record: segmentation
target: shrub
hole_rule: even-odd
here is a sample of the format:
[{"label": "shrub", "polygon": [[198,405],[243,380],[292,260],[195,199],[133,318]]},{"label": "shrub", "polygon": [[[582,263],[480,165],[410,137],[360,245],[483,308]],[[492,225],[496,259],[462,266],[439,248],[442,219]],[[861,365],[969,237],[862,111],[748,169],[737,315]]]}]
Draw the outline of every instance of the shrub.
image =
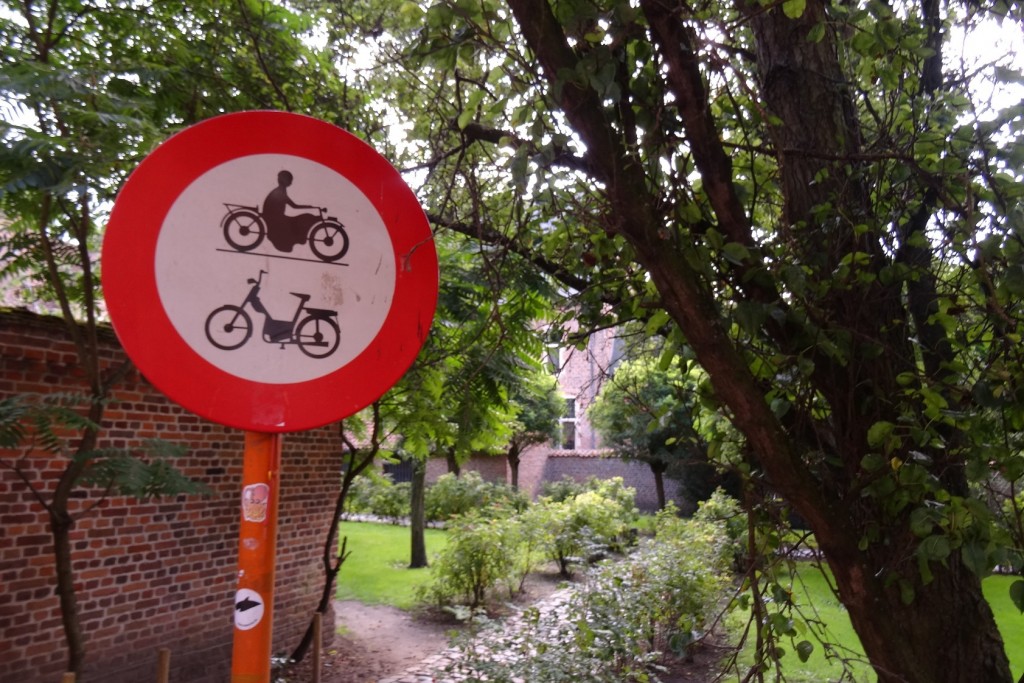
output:
[{"label": "shrub", "polygon": [[[609,552],[622,552],[630,538],[629,531],[637,512],[632,506],[624,507],[623,500],[632,500],[632,495],[624,496],[623,491],[630,493],[634,490],[621,487],[621,478],[618,484],[614,483],[603,492],[598,486],[562,501],[543,499],[526,514],[538,518],[532,524],[546,530],[539,542],[549,558],[558,564],[560,573],[565,577],[571,574],[571,565],[599,559]],[[605,492],[610,492],[613,497],[606,497]]]},{"label": "shrub", "polygon": [[509,532],[516,545],[517,550],[513,558],[512,578],[516,583],[508,585],[510,595],[521,592],[526,579],[545,558],[543,546],[547,531],[544,520],[532,511],[538,506],[532,506],[519,514],[508,518],[508,522],[511,528]]},{"label": "shrub", "polygon": [[346,506],[345,512],[355,514],[371,514],[371,500],[375,490],[381,483],[382,475],[370,469],[355,477],[352,482],[345,502]]},{"label": "shrub", "polygon": [[381,487],[373,498],[372,503],[373,514],[387,519],[396,524],[410,515],[410,492],[411,484],[406,481],[388,486]]},{"label": "shrub", "polygon": [[519,539],[516,529],[517,522],[511,518],[489,518],[476,513],[471,513],[448,522],[448,543],[435,560],[431,569],[431,582],[424,586],[420,594],[421,599],[430,600],[442,607],[465,604],[471,612],[485,603],[489,591],[501,583],[511,585],[515,567],[515,558],[519,548]]},{"label": "shrub", "polygon": [[568,598],[565,605],[549,611],[526,610],[519,630],[492,632],[460,644],[461,655],[448,671],[469,680],[485,680],[495,683],[510,683],[523,680],[540,683],[582,680],[595,683],[657,681],[656,663],[666,650],[684,651],[705,627],[729,583],[724,560],[727,540],[721,526],[715,523],[678,519],[666,522],[666,535],[644,544],[633,556],[621,561],[608,563],[595,570],[588,582]]},{"label": "shrub", "polygon": [[485,481],[478,472],[468,471],[457,477],[451,473],[443,475],[426,490],[425,513],[428,521],[442,521],[474,511],[486,511],[492,514],[504,515],[523,510],[529,504],[526,495],[505,484]]},{"label": "shrub", "polygon": [[561,502],[573,498],[586,490],[586,483],[578,482],[568,475],[564,475],[559,481],[545,481],[542,485],[539,497],[556,502]]},{"label": "shrub", "polygon": [[742,509],[738,501],[726,494],[721,488],[717,488],[708,499],[698,503],[698,508],[693,516],[694,520],[720,524],[728,541],[728,548],[736,568],[746,567],[748,522],[747,515]]},{"label": "shrub", "polygon": [[372,514],[396,523],[409,515],[410,485],[406,483],[396,484],[386,475],[375,472],[369,472],[353,479],[347,501],[348,512],[359,514]]},{"label": "shrub", "polygon": [[547,558],[557,563],[561,575],[567,577],[571,575],[571,564],[581,564],[584,560],[583,554],[589,549],[589,530],[574,525],[569,501],[542,501],[529,509],[523,516],[530,527],[537,530],[539,548]]},{"label": "shrub", "polygon": [[710,608],[715,607],[724,591],[733,559],[733,540],[723,522],[697,519],[682,520],[659,515],[653,547],[647,546],[642,565],[650,586],[647,618],[651,624],[658,625],[654,630],[656,636],[663,639],[662,648],[666,647],[679,655],[697,637],[702,634]]},{"label": "shrub", "polygon": [[635,520],[639,513],[636,507],[636,489],[626,486],[622,477],[615,477],[607,479],[598,479],[591,477],[587,483],[587,490],[595,492],[601,496],[618,504],[622,517],[627,523],[631,523]]},{"label": "shrub", "polygon": [[560,480],[552,482],[546,482],[542,485],[540,497],[557,502],[567,501],[589,491],[595,492],[606,498],[617,501],[625,511],[635,511],[636,490],[626,486],[622,477],[614,477],[606,479],[602,479],[592,476],[582,482],[577,481],[568,475],[564,475]]}]

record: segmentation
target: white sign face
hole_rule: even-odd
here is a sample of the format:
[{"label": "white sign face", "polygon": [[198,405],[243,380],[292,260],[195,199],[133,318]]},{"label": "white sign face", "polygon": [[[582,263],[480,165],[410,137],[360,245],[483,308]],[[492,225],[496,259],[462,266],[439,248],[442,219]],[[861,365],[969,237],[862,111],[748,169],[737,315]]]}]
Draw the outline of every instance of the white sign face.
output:
[{"label": "white sign face", "polygon": [[214,167],[194,180],[176,200],[163,221],[155,251],[155,277],[160,300],[174,329],[195,353],[227,373],[246,380],[270,384],[293,384],[323,377],[350,363],[375,339],[388,315],[395,293],[395,255],[387,227],[369,199],[346,177],[310,159],[284,154],[258,154],[235,158]]},{"label": "white sign face", "polygon": [[235,596],[234,621],[236,628],[244,631],[252,629],[260,623],[265,612],[265,602],[261,595],[252,589],[238,589]]}]

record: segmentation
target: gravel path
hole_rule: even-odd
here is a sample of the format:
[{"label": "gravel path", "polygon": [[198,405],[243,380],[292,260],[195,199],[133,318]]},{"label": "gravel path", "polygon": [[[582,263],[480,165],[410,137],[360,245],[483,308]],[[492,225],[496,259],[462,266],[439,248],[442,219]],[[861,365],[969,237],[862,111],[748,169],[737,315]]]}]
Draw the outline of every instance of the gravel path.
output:
[{"label": "gravel path", "polygon": [[[430,656],[417,664],[398,674],[381,679],[377,683],[457,683],[461,679],[445,673],[445,669],[459,660],[460,652],[457,647],[451,647],[441,652]],[[490,638],[504,636],[520,627],[522,620],[522,610],[495,623],[485,626],[478,635],[476,639],[485,642]],[[559,589],[531,607],[544,615],[550,613],[564,606],[573,592],[573,587]]]}]

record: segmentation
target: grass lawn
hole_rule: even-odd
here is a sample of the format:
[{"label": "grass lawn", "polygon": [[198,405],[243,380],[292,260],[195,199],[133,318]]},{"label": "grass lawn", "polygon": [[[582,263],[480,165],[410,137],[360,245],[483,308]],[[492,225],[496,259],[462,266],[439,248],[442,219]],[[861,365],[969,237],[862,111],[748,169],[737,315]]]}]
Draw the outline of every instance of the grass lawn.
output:
[{"label": "grass lawn", "polygon": [[[347,550],[351,553],[339,572],[336,597],[341,600],[356,600],[368,604],[388,604],[403,609],[411,609],[415,604],[415,589],[429,580],[429,569],[408,570],[410,555],[410,532],[408,527],[374,523],[346,522],[340,524],[339,539],[348,537]],[[447,538],[444,531],[433,529],[426,529],[427,558],[431,558],[444,547]]]},{"label": "grass lawn", "polygon": [[[819,683],[839,680],[872,683],[877,679],[867,665],[858,639],[851,626],[845,609],[833,595],[820,572],[808,565],[808,571],[801,572],[800,579],[793,585],[793,599],[804,608],[803,616],[806,621],[819,620],[824,626],[815,627],[824,635],[824,640],[837,645],[834,657],[827,657],[820,644],[808,633],[802,633],[795,638],[796,642],[806,639],[814,643],[814,649],[807,662],[801,662],[795,651],[794,643],[784,643],[785,654],[782,660],[787,680],[802,683]],[[1013,645],[1024,642],[1024,617],[1013,604],[1009,596],[1009,586],[1019,577],[993,576],[983,582],[984,592],[992,608],[1010,659],[1013,680],[1017,680],[1024,672],[1024,649]],[[753,641],[752,636],[740,660],[749,665],[753,660]],[[845,667],[840,659],[846,659],[847,678],[841,678]],[[748,613],[734,615],[745,622]]]},{"label": "grass lawn", "polygon": [[1024,624],[1024,616],[1013,603],[1009,596],[1010,587],[1014,581],[1019,580],[1020,576],[993,576],[983,581],[983,591],[992,609],[1004,643],[1010,662],[1013,680],[1018,680],[1024,673]]}]

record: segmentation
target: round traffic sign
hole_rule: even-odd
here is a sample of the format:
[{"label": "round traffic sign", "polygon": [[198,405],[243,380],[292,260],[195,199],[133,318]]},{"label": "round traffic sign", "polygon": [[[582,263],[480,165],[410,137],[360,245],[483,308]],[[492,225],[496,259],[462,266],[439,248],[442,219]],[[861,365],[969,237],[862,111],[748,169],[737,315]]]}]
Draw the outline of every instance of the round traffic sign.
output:
[{"label": "round traffic sign", "polygon": [[426,338],[436,306],[438,281],[437,258],[428,222],[417,200],[397,171],[371,147],[340,128],[310,117],[283,112],[259,111],[222,115],[187,128],[158,146],[130,176],[116,200],[105,234],[102,255],[104,293],[112,323],[129,357],[157,388],[188,409],[213,421],[252,431],[279,432],[309,429],[352,415],[387,391],[409,367]]}]

